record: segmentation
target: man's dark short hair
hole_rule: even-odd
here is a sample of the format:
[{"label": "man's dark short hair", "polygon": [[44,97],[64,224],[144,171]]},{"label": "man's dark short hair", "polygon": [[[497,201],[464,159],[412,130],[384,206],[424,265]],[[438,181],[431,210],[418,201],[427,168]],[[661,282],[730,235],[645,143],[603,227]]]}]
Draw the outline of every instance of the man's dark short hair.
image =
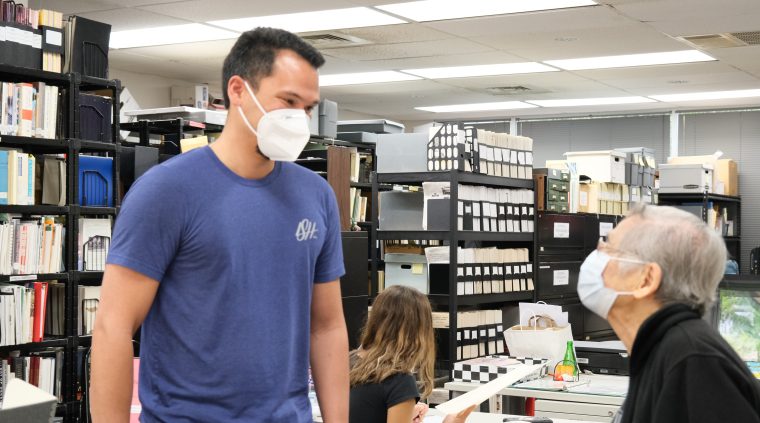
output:
[{"label": "man's dark short hair", "polygon": [[260,27],[244,33],[240,36],[224,60],[222,89],[224,97],[225,107],[229,109],[230,103],[227,91],[228,81],[233,75],[238,75],[250,81],[253,85],[253,89],[257,89],[259,81],[263,78],[271,75],[274,62],[279,50],[291,50],[303,58],[317,70],[326,61],[319,51],[298,36],[287,31],[273,28]]}]

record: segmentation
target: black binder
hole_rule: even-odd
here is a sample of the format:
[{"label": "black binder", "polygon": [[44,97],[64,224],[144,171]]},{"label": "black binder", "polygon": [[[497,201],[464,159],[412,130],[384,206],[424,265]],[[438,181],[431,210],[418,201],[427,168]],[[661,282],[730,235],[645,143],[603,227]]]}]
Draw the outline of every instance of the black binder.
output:
[{"label": "black binder", "polygon": [[64,72],[76,72],[86,76],[108,79],[108,56],[111,25],[76,16],[71,16],[67,24],[68,28],[66,40],[66,50],[64,66]]}]

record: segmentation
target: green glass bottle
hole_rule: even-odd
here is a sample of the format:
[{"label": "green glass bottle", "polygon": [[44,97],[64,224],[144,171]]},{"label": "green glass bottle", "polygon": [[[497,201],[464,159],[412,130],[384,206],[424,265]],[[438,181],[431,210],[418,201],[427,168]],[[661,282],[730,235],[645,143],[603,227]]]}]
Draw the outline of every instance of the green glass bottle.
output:
[{"label": "green glass bottle", "polygon": [[566,353],[562,361],[555,367],[554,380],[561,381],[577,381],[579,376],[578,369],[577,360],[574,352],[573,341],[567,341]]}]

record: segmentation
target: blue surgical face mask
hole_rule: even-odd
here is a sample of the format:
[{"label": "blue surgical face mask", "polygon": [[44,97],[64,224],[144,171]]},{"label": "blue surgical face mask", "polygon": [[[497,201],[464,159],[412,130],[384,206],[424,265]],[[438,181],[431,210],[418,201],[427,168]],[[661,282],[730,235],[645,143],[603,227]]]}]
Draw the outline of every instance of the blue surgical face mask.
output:
[{"label": "blue surgical face mask", "polygon": [[622,258],[612,257],[601,251],[594,250],[585,260],[581,266],[577,290],[580,299],[584,306],[606,320],[610,310],[619,295],[633,295],[628,291],[616,291],[605,286],[603,278],[603,273],[610,260],[615,260],[640,264],[647,264],[642,261]]}]

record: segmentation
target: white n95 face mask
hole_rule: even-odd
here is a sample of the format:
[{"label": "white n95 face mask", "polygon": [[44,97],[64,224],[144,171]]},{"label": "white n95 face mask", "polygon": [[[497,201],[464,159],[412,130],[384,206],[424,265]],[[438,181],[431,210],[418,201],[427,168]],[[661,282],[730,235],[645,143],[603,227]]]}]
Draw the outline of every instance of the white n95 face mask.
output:
[{"label": "white n95 face mask", "polygon": [[272,160],[279,161],[295,161],[302,152],[310,137],[307,114],[301,109],[278,109],[269,112],[265,111],[254,94],[247,81],[245,81],[245,87],[257,106],[263,114],[258,124],[258,130],[254,129],[243,112],[242,108],[238,105],[238,110],[245,124],[258,139],[258,146],[262,154]]},{"label": "white n95 face mask", "polygon": [[[631,295],[631,292],[619,292],[605,286],[603,278],[603,273],[609,261],[613,258],[606,254],[595,249],[585,260],[581,266],[578,283],[577,290],[580,299],[584,306],[593,312],[606,320],[610,310],[619,295]],[[642,264],[647,264],[643,261],[620,258],[615,257],[614,260]]]}]

